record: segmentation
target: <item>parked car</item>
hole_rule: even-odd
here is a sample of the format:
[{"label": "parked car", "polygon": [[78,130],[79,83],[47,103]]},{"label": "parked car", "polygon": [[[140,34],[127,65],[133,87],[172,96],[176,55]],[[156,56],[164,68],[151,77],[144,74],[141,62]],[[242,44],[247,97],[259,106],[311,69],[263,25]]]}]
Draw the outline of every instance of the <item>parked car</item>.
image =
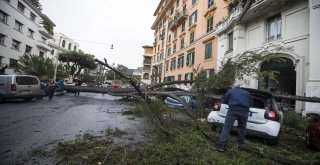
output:
[{"label": "parked car", "polygon": [[320,115],[315,113],[309,113],[305,115],[309,118],[310,118],[310,121],[308,126],[306,130],[305,137],[305,142],[307,147],[311,149],[316,149],[314,148],[320,149]]},{"label": "parked car", "polygon": [[[253,105],[251,106],[248,114],[248,118],[246,130],[247,134],[259,137],[264,138],[268,145],[274,145],[278,144],[280,135],[283,118],[283,112],[279,109],[274,97],[269,93],[247,88],[243,88],[251,93],[253,101]],[[214,105],[213,111],[210,112],[208,116],[208,122],[213,123],[213,127],[222,127],[225,121],[226,116],[229,108],[227,104],[223,104],[217,101]],[[237,127],[237,122],[235,122],[233,127]],[[227,90],[226,88],[223,93],[224,94]]]},{"label": "parked car", "polygon": [[[179,109],[184,109],[183,105],[179,101],[175,99],[170,97],[166,97],[163,102],[168,106],[172,108]],[[179,96],[183,99],[188,103],[190,107],[195,108],[196,106],[196,101],[190,96]]]},{"label": "parked car", "polygon": [[39,79],[35,76],[25,75],[0,75],[0,102],[3,102],[4,100],[11,99],[23,99],[27,101],[31,101],[33,98],[38,97],[42,97],[43,93],[41,92],[40,83]]}]

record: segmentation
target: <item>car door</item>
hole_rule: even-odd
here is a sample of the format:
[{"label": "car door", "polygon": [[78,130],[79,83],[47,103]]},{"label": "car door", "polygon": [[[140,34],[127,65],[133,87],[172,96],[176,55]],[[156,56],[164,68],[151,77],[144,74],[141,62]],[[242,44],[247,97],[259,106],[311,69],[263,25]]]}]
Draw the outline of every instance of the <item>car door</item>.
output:
[{"label": "car door", "polygon": [[40,94],[41,90],[40,89],[40,85],[39,81],[36,77],[30,76],[16,76],[16,90],[19,95],[25,95]]}]

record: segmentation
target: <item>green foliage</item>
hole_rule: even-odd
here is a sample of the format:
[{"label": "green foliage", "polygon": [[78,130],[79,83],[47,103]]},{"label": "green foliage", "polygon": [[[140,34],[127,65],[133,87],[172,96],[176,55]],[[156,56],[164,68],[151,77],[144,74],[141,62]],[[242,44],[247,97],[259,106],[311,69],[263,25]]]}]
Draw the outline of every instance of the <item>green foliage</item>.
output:
[{"label": "green foliage", "polygon": [[51,59],[50,58],[46,58],[35,55],[27,55],[27,54],[20,57],[17,64],[14,69],[16,70],[14,71],[21,74],[25,74],[32,75],[39,77],[41,79],[47,80],[53,77],[54,71],[54,66]]},{"label": "green foliage", "polygon": [[69,74],[74,77],[75,77],[79,75],[82,69],[86,68],[90,69],[94,69],[97,67],[94,61],[94,56],[83,52],[82,52],[71,51],[67,52],[59,54],[59,60],[63,62],[67,63],[67,68],[68,66]]},{"label": "green foliage", "polygon": [[94,81],[95,79],[95,77],[90,75],[91,74],[84,73],[86,74],[79,74],[79,76],[78,76],[81,80],[82,81],[86,83],[90,83]]},{"label": "green foliage", "polygon": [[291,128],[294,128],[296,130],[303,131],[303,133],[306,129],[308,124],[309,119],[307,117],[303,116],[299,113],[297,113],[292,109],[284,113],[284,118],[283,122],[284,126]]},{"label": "green foliage", "polygon": [[38,1],[40,0],[29,0],[35,7],[41,11],[42,11],[42,6],[40,2]]}]

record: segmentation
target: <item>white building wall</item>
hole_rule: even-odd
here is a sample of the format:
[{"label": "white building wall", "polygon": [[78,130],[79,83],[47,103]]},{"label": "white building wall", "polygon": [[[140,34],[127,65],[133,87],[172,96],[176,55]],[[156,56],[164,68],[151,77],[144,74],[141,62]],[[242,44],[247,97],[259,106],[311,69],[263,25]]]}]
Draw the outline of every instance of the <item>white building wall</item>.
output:
[{"label": "white building wall", "polygon": [[[289,7],[283,11],[279,11],[281,13],[276,13],[277,11],[272,11],[268,14],[272,15],[281,14],[282,28],[281,35],[281,39],[269,42],[267,40],[267,20],[269,16],[266,16],[261,19],[252,19],[244,24],[233,27],[234,35],[233,56],[248,50],[255,50],[263,48],[271,50],[274,46],[273,45],[283,46],[285,48],[293,48],[291,49],[273,51],[274,53],[292,60],[296,68],[296,95],[305,96],[306,94],[320,97],[320,64],[319,66],[320,58],[319,54],[320,38],[319,30],[320,28],[320,7],[309,15],[311,9],[309,7],[307,1],[304,3],[300,3],[293,6]],[[218,46],[218,59],[221,60],[230,54],[227,52],[228,42],[227,34],[231,31],[229,30],[220,35]],[[296,101],[296,111],[309,110],[314,106],[317,107],[319,112],[319,105],[309,104],[305,107],[305,103]],[[253,88],[258,88],[258,81],[249,77],[244,77],[249,79],[245,82],[248,82],[247,86]],[[314,53],[312,53],[312,45],[314,45],[313,49]]]},{"label": "white building wall", "polygon": [[[0,33],[6,36],[4,45],[0,45],[0,56],[2,56],[2,63],[9,65],[10,59],[18,60],[21,56],[25,53],[26,45],[32,47],[31,54],[39,55],[41,50],[45,56],[50,54],[51,49],[48,45],[52,40],[50,37],[42,35],[39,30],[43,27],[40,26],[41,19],[42,20],[40,11],[36,11],[22,0],[18,1],[26,7],[23,13],[17,10],[18,0],[10,0],[10,2],[5,1],[1,0],[0,3],[0,9],[7,14],[8,14],[7,23],[0,22]],[[19,50],[15,50],[11,48],[13,39],[21,42],[20,45]],[[16,20],[23,24],[22,31],[14,30]],[[30,29],[34,32],[32,38],[28,37],[28,29]],[[6,69],[5,74],[15,74],[12,69]],[[31,11],[36,16],[34,23],[30,18]],[[40,42],[42,37],[45,38],[46,41],[43,43]]]},{"label": "white building wall", "polygon": [[[306,95],[310,97],[320,97],[320,53],[319,49],[320,45],[320,31],[319,33],[320,25],[320,1],[318,0],[309,0],[309,4],[310,32],[310,44],[309,46],[310,50],[309,54],[310,53],[309,57],[310,61],[309,65],[310,69],[309,76],[306,88]],[[307,103],[306,106],[306,110],[310,111],[311,112],[320,112],[320,104],[318,103]]]}]

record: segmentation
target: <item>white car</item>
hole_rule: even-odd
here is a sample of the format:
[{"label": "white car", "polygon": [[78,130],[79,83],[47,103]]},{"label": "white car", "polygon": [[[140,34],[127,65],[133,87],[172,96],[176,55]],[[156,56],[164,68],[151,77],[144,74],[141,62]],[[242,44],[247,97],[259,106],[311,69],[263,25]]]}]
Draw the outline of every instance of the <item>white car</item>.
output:
[{"label": "white car", "polygon": [[[281,128],[283,119],[283,115],[282,111],[278,108],[277,104],[273,96],[269,93],[247,88],[243,88],[251,93],[253,101],[253,105],[250,109],[248,116],[247,126],[246,127],[246,131],[247,135],[251,135],[259,137],[264,138],[268,145],[274,145],[278,144],[281,131]],[[227,104],[220,104],[220,102],[216,102],[212,112],[210,112],[208,116],[208,122],[213,123],[213,126],[221,128],[223,125],[229,108]],[[235,121],[234,126],[235,128],[237,125],[237,121]]]}]

